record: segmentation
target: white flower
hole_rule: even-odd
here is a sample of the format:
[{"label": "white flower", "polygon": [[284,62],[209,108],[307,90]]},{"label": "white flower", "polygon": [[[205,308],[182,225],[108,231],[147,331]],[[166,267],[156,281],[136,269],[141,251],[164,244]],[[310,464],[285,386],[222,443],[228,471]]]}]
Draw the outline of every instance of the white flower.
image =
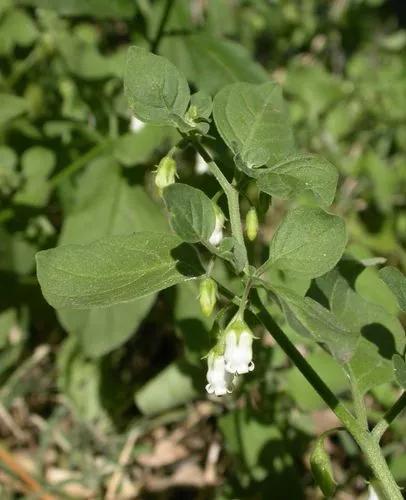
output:
[{"label": "white flower", "polygon": [[232,381],[233,377],[226,371],[225,366],[225,360],[223,355],[219,355],[213,352],[210,352],[208,358],[208,365],[207,378],[208,384],[206,385],[206,389],[209,394],[213,394],[213,393],[217,396],[221,396],[233,392],[230,388]]},{"label": "white flower", "polygon": [[243,374],[253,370],[254,368],[254,364],[252,360],[252,345],[253,335],[251,331],[244,321],[240,320],[234,320],[227,328],[225,334],[225,351],[224,355],[225,361],[225,367],[228,372],[233,373]]},{"label": "white flower", "polygon": [[209,239],[209,243],[215,246],[218,246],[221,242],[223,238],[223,229],[224,221],[225,219],[223,214],[219,207],[215,205],[216,218],[215,227]]},{"label": "white flower", "polygon": [[164,156],[161,160],[157,168],[155,178],[155,184],[159,189],[161,193],[163,189],[175,182],[176,174],[177,173],[176,168],[176,163],[170,156]]},{"label": "white flower", "polygon": [[368,499],[366,500],[379,500],[379,498],[374,488],[370,485],[369,484],[368,493]]},{"label": "white flower", "polygon": [[131,132],[135,133],[138,132],[145,127],[145,123],[141,121],[137,118],[134,116],[132,116],[130,122],[129,128]]},{"label": "white flower", "polygon": [[196,173],[200,175],[207,173],[209,173],[209,168],[207,164],[200,154],[197,154],[196,158],[195,169]]}]

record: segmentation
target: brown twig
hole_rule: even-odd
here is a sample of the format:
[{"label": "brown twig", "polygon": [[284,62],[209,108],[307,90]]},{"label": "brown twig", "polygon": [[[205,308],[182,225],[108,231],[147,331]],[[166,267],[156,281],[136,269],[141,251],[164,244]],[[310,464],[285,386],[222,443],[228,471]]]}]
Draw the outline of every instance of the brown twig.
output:
[{"label": "brown twig", "polygon": [[0,445],[0,463],[4,464],[8,470],[12,472],[16,476],[20,479],[20,481],[26,485],[30,492],[35,493],[39,499],[44,500],[57,500],[56,497],[45,492],[42,487],[14,458],[4,447]]}]

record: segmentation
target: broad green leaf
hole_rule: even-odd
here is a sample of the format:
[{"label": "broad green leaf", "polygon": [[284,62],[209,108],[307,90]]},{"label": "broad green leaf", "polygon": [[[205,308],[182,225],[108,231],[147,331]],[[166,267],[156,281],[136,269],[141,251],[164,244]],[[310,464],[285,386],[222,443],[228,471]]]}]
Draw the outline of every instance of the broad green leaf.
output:
[{"label": "broad green leaf", "polygon": [[[351,373],[356,379],[361,391],[366,392],[375,386],[393,381],[394,377],[392,359],[393,355],[397,352],[403,352],[405,344],[405,336],[401,324],[395,315],[389,313],[379,304],[366,299],[360,295],[357,283],[359,279],[349,275],[347,280],[338,270],[334,270],[326,275],[317,279],[316,283],[328,300],[331,310],[346,327],[361,334],[358,346],[350,362]],[[355,283],[355,288],[350,287],[350,283]],[[343,260],[343,264],[339,268],[345,270]],[[378,284],[380,278],[376,277],[376,281]]]},{"label": "broad green leaf", "polygon": [[275,291],[281,302],[288,322],[295,331],[327,346],[333,356],[343,363],[348,362],[356,350],[360,335],[360,331],[350,329],[331,312],[310,297],[302,297],[287,289],[278,286]]},{"label": "broad green leaf", "polygon": [[22,0],[21,3],[41,8],[42,9],[48,9],[57,11],[59,14],[69,16],[91,16],[97,18],[132,18],[135,13],[135,3],[130,0],[86,0],[85,2],[81,0]]},{"label": "broad green leaf", "polygon": [[55,165],[56,161],[55,155],[53,151],[39,146],[34,146],[23,153],[21,160],[22,166],[23,186],[14,197],[14,202],[19,204],[35,206],[38,207],[46,205],[51,189],[48,182],[48,179]]},{"label": "broad green leaf", "polygon": [[190,98],[189,86],[186,79],[171,62],[160,56],[155,55],[140,47],[133,46],[128,49],[127,61],[124,80],[125,93],[132,111],[136,117],[145,122],[160,124],[170,124],[174,122],[172,115],[183,117],[186,111]]},{"label": "broad green leaf", "polygon": [[[56,41],[58,48],[64,59],[71,73],[85,80],[98,80],[116,76],[122,78],[126,55],[126,50],[120,49],[111,54],[103,55],[98,49],[96,45],[86,42],[73,34],[63,32],[57,36]],[[76,111],[83,114],[86,108],[81,102],[82,108]],[[78,96],[77,103],[80,102]]]},{"label": "broad green leaf", "polygon": [[10,94],[0,93],[0,107],[1,111],[0,116],[0,127],[7,123],[7,122],[20,115],[27,111],[28,107],[27,102],[23,98]]},{"label": "broad green leaf", "polygon": [[79,343],[84,353],[91,358],[102,356],[121,345],[136,331],[138,327],[149,311],[155,299],[154,294],[149,296],[126,303],[118,304],[108,307],[86,310],[82,310],[62,309],[58,311],[58,317],[63,326],[77,337]]},{"label": "broad green leaf", "polygon": [[109,428],[111,423],[109,414],[106,410],[101,397],[102,393],[103,376],[101,362],[98,360],[89,360],[80,350],[74,337],[68,337],[61,345],[57,355],[58,377],[57,382],[60,391],[67,396],[81,418],[91,422],[97,422],[98,428],[103,429]]},{"label": "broad green leaf", "polygon": [[175,142],[174,131],[173,127],[162,127],[151,125],[145,125],[141,130],[135,133],[130,132],[121,136],[114,144],[114,155],[116,159],[126,167],[131,167],[146,163],[153,157],[154,153],[157,154],[161,151],[163,153],[167,151],[168,145],[169,147]]},{"label": "broad green leaf", "polygon": [[311,193],[317,203],[325,207],[331,205],[334,199],[338,178],[338,173],[336,168],[329,162],[321,157],[315,155],[308,154],[304,155],[296,155],[285,159],[273,166],[267,169],[258,177],[257,181],[259,189],[271,195],[286,199],[304,193]]},{"label": "broad green leaf", "polygon": [[200,190],[185,184],[175,183],[165,188],[163,196],[169,212],[171,225],[180,238],[190,243],[204,242],[208,241],[214,230],[216,217],[213,202]]},{"label": "broad green leaf", "polygon": [[397,382],[402,388],[406,390],[406,362],[399,354],[395,354],[393,357],[393,363],[395,375],[395,378]]},{"label": "broad green leaf", "polygon": [[31,45],[37,37],[38,31],[31,17],[21,9],[15,8],[7,12],[0,25],[0,54],[9,54],[14,50],[15,46],[20,46],[25,47]]},{"label": "broad green leaf", "polygon": [[213,95],[226,85],[235,82],[243,81],[253,83],[263,83],[269,78],[263,67],[252,59],[246,48],[232,41],[220,38],[207,33],[200,34],[176,35],[164,38],[160,52],[173,62],[198,89]]},{"label": "broad green leaf", "polygon": [[400,308],[404,311],[406,311],[406,277],[402,274],[400,270],[391,266],[389,266],[380,270],[379,273],[380,278],[385,282],[396,297]]},{"label": "broad green leaf", "polygon": [[307,207],[301,207],[290,210],[276,231],[271,242],[269,264],[283,270],[293,271],[311,277],[321,276],[334,267],[342,255],[347,241],[347,237],[344,220],[339,217],[328,213],[319,208]]},{"label": "broad green leaf", "polygon": [[120,168],[114,158],[104,157],[91,162],[79,180],[79,185],[74,194],[73,203],[68,204],[70,210],[66,215],[62,229],[59,245],[78,243],[83,244],[92,242],[106,236],[129,234],[136,231],[144,231],[152,228],[156,231],[168,231],[168,226],[156,203],[148,196],[143,187],[139,185],[131,186],[121,172]]},{"label": "broad green leaf", "polygon": [[[65,218],[60,237],[59,244],[88,243],[105,236],[128,233],[145,230],[150,227],[165,231],[167,224],[157,205],[149,197],[140,185],[130,186],[116,162],[112,158],[106,157],[92,161],[80,177],[73,201],[74,206]],[[69,309],[62,309],[58,311],[59,320],[68,331],[76,335],[83,350],[90,357],[101,356],[122,344],[135,332],[150,309],[156,298],[155,293],[134,301],[103,308],[85,310]]]},{"label": "broad green leaf", "polygon": [[222,138],[235,155],[240,157],[243,163],[249,168],[259,167],[267,163],[273,164],[283,159],[294,151],[293,136],[289,121],[288,112],[279,86],[271,81],[258,85],[243,83],[234,83],[223,88],[215,97],[213,105],[213,113],[216,126]]},{"label": "broad green leaf", "polygon": [[[177,363],[172,363],[146,384],[135,394],[135,403],[144,415],[148,416],[158,414],[186,403],[192,400],[198,396],[199,391],[194,382],[196,378],[202,378],[202,374],[200,370],[192,370],[189,365]],[[197,380],[201,385],[202,380]]]},{"label": "broad green leaf", "polygon": [[45,298],[54,308],[74,308],[83,309],[95,307],[107,306],[143,297],[176,284],[200,276],[203,271],[193,248],[181,242],[177,237],[164,233],[141,232],[128,236],[113,236],[104,238],[87,245],[67,245],[39,252],[36,257],[38,278]]}]

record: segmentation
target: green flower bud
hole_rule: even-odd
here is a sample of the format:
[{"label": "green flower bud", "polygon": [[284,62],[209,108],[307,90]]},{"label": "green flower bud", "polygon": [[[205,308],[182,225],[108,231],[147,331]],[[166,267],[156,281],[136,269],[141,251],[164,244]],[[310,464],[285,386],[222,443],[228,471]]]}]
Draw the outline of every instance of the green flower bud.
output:
[{"label": "green flower bud", "polygon": [[206,316],[210,316],[212,313],[216,304],[217,296],[217,284],[213,279],[209,278],[205,278],[200,285],[200,294],[199,296],[201,309]]},{"label": "green flower bud", "polygon": [[166,187],[174,183],[176,175],[176,162],[170,156],[166,156],[162,158],[156,170],[155,183],[158,188],[161,192]]},{"label": "green flower bud", "polygon": [[325,496],[325,497],[329,498],[333,496],[337,486],[334,478],[330,459],[324,447],[324,439],[325,435],[323,434],[318,438],[312,451],[310,459],[311,471],[316,482]]},{"label": "green flower bud", "polygon": [[255,208],[251,207],[248,212],[246,216],[246,230],[247,236],[250,241],[252,241],[257,237],[258,231],[259,226],[257,213]]}]

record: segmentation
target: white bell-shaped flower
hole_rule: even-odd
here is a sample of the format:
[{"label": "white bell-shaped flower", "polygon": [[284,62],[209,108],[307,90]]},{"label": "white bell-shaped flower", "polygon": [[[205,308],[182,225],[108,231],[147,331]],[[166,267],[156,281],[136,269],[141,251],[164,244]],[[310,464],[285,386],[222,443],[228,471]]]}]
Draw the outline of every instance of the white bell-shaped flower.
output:
[{"label": "white bell-shaped flower", "polygon": [[218,246],[221,242],[223,238],[223,228],[225,219],[224,215],[220,209],[217,205],[214,205],[215,213],[216,211],[216,216],[215,227],[209,239],[209,243],[215,246]]},{"label": "white bell-shaped flower", "polygon": [[206,385],[206,389],[209,394],[213,394],[213,393],[217,396],[221,396],[232,392],[231,387],[233,377],[226,371],[225,366],[225,360],[223,355],[219,355],[211,351],[208,356],[208,365],[207,378],[208,384]]},{"label": "white bell-shaped flower", "polygon": [[243,320],[237,319],[230,323],[225,332],[225,351],[224,355],[225,361],[225,367],[227,371],[233,374],[242,374],[250,372],[254,369],[254,364],[252,360],[252,344],[253,336],[252,332],[246,323]]}]

